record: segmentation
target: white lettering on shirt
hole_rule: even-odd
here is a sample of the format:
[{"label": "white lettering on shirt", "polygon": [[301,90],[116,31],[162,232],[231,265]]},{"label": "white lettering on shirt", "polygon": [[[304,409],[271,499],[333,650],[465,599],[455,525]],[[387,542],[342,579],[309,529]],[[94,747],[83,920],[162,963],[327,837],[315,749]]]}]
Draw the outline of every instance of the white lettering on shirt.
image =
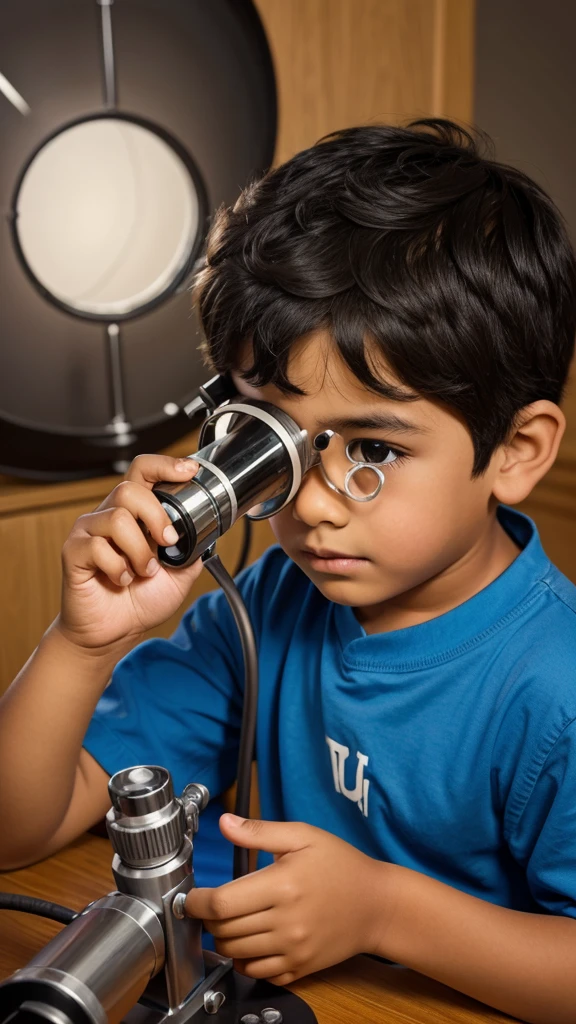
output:
[{"label": "white lettering on shirt", "polygon": [[355,784],[353,789],[346,788],[345,781],[345,765],[350,753],[350,748],[326,736],[326,741],[329,747],[335,788],[337,793],[341,794],[357,804],[364,816],[368,817],[368,800],[369,780],[364,778],[364,768],[368,765],[369,757],[359,752],[355,753],[358,760]]}]

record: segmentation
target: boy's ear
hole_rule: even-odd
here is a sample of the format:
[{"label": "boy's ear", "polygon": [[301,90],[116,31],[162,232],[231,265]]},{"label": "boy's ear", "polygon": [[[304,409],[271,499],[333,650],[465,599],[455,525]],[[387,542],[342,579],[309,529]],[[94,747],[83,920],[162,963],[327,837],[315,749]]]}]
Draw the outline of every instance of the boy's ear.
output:
[{"label": "boy's ear", "polygon": [[523,408],[518,414],[516,424],[507,442],[499,448],[496,454],[493,493],[499,502],[512,505],[522,502],[554,463],[566,424],[563,412],[557,405],[547,400],[539,400]]}]

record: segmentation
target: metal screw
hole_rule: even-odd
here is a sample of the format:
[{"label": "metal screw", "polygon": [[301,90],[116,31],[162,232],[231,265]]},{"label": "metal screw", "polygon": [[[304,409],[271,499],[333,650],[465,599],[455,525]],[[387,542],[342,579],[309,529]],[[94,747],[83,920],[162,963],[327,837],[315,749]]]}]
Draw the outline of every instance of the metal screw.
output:
[{"label": "metal screw", "polygon": [[248,1013],[241,1018],[240,1024],[262,1024],[262,1019],[261,1017],[251,1013]]},{"label": "metal screw", "polygon": [[182,892],[176,894],[172,902],[171,907],[173,915],[178,919],[182,919],[186,916],[184,907],[186,899],[186,894]]},{"label": "metal screw", "polygon": [[261,1010],[261,1019],[264,1024],[282,1024],[283,1018],[282,1014],[279,1010],[269,1007]]},{"label": "metal screw", "polygon": [[220,991],[209,990],[204,995],[204,1009],[207,1014],[211,1015],[216,1014],[225,1002],[225,995]]}]

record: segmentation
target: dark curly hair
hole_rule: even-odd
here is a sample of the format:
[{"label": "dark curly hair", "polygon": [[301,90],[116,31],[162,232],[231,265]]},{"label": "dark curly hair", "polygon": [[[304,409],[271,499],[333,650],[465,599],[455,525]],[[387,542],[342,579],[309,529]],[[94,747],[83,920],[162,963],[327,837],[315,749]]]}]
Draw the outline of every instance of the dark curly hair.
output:
[{"label": "dark curly hair", "polygon": [[[576,263],[561,216],[546,192],[519,170],[496,162],[480,151],[489,141],[442,119],[422,119],[401,127],[383,125],[352,128],[331,134],[246,188],[232,209],[220,209],[209,235],[205,263],[196,280],[195,299],[204,333],[204,350],[214,370],[222,373],[237,368],[244,341],[252,344],[252,364],[242,376],[259,387],[271,382],[285,393],[303,394],[286,376],[290,346],[300,337],[318,328],[328,329],[346,364],[369,390],[385,397],[409,401],[421,396],[440,400],[464,417],[476,451],[472,475],[483,473],[494,450],[507,439],[520,409],[539,398],[560,402],[573,352],[576,327]],[[408,392],[377,376],[367,342],[374,342]]]}]

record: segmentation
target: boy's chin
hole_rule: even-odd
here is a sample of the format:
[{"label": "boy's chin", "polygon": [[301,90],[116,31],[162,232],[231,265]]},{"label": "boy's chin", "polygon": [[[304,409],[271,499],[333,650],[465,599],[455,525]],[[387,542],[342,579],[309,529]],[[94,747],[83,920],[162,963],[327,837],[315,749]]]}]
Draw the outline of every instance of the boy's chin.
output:
[{"label": "boy's chin", "polygon": [[307,570],[303,567],[306,574],[320,592],[330,601],[343,605],[355,607],[379,604],[386,601],[390,594],[380,592],[375,593],[375,587],[366,586],[366,582],[344,576],[327,576]]}]

